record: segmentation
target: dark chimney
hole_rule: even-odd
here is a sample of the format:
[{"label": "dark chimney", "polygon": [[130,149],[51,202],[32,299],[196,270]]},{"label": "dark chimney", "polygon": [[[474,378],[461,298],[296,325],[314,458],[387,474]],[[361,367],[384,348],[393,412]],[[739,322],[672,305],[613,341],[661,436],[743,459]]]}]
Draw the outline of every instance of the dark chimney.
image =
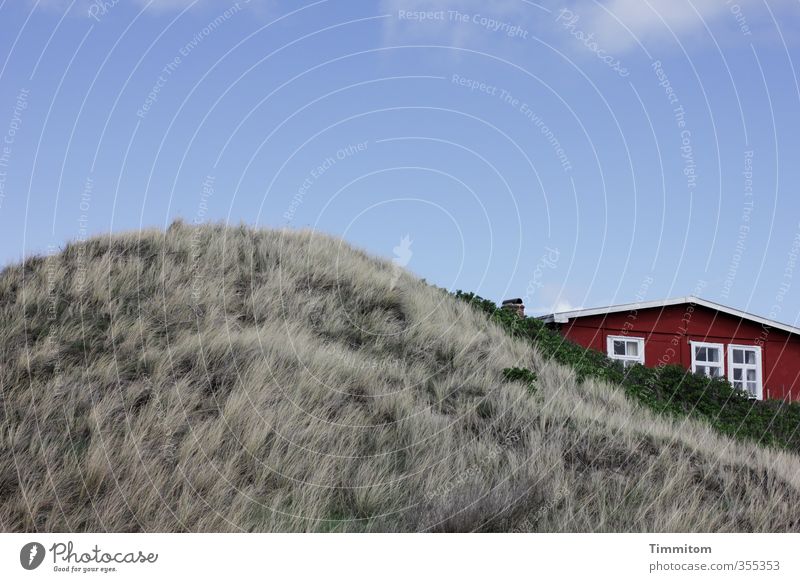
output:
[{"label": "dark chimney", "polygon": [[525,307],[521,298],[516,298],[503,301],[502,305],[502,309],[511,311],[520,317],[525,317]]}]

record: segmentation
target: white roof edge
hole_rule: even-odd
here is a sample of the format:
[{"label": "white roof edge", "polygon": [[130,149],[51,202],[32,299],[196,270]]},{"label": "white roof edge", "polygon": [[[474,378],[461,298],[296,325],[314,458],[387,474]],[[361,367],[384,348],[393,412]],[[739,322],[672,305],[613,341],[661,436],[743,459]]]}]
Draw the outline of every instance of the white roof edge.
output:
[{"label": "white roof edge", "polygon": [[800,335],[800,329],[739,310],[725,306],[693,296],[682,297],[656,301],[630,303],[613,306],[575,310],[551,314],[539,317],[544,323],[567,323],[571,318],[599,315],[654,308],[665,307],[682,304],[690,304],[699,305],[740,318],[756,322],[769,327],[782,330],[792,334]]}]

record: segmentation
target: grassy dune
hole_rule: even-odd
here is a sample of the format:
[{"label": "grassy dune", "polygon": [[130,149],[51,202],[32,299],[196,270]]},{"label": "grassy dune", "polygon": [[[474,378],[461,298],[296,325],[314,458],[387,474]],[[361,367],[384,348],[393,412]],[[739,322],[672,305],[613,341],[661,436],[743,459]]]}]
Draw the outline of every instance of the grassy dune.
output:
[{"label": "grassy dune", "polygon": [[[800,528],[800,461],[795,455],[725,438],[704,424],[658,416],[626,397],[622,389],[590,379],[578,383],[574,371],[541,358],[530,344],[511,337],[469,305],[335,239],[315,233],[206,226],[194,228],[176,222],[167,232],[152,230],[70,244],[60,254],[9,267],[0,274],[0,530],[9,531],[792,531]],[[539,375],[534,390],[524,381],[505,381],[504,368],[527,367]]]}]

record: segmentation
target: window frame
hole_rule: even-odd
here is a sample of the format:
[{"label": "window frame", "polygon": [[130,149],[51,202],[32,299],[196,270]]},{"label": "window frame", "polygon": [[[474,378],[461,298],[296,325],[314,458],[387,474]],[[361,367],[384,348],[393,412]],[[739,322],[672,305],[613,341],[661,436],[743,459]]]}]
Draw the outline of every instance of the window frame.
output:
[{"label": "window frame", "polygon": [[[733,344],[728,344],[728,380],[734,385],[734,366],[739,367],[745,370],[755,367],[756,372],[757,393],[749,398],[756,400],[763,400],[764,387],[763,384],[763,365],[762,350],[761,346],[755,345]],[[756,361],[755,365],[741,364],[734,364],[734,349],[755,351],[756,355]],[[747,381],[745,377],[742,381],[745,387],[744,390],[750,395],[746,385]]]},{"label": "window frame", "polygon": [[[717,376],[711,376],[706,373],[704,375],[709,378],[726,378],[725,354],[726,354],[725,344],[721,343],[698,341],[690,341],[691,361],[691,372],[695,374],[697,365],[701,365],[706,368],[714,367],[720,369],[720,374]],[[704,362],[696,360],[696,348],[714,348],[719,350],[720,359],[717,365],[709,365],[715,362]]]},{"label": "window frame", "polygon": [[[625,362],[631,362],[634,364],[638,364],[645,365],[645,341],[644,337],[639,337],[623,335],[609,335],[607,338],[607,355],[611,360],[623,362],[623,366],[627,367]],[[638,345],[638,349],[639,355],[634,357],[626,355],[622,356],[614,354],[614,341],[636,342]]]}]

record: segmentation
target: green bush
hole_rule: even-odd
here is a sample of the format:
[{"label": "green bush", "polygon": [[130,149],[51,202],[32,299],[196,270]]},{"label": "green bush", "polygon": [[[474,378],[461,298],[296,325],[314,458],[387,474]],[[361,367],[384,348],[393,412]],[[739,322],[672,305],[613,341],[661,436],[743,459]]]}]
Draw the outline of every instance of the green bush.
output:
[{"label": "green bush", "polygon": [[[574,369],[579,381],[592,378],[620,385],[628,395],[656,412],[680,418],[689,416],[707,421],[719,432],[741,439],[800,452],[800,403],[786,403],[782,401],[753,401],[723,378],[713,379],[690,372],[677,365],[649,368],[638,365],[626,369],[618,362],[595,350],[588,349],[567,340],[558,332],[549,328],[540,320],[529,317],[522,318],[475,294],[456,291],[455,296],[485,313],[511,335],[532,342],[544,356]],[[504,371],[504,378],[535,383],[535,373],[522,368],[512,368]]]},{"label": "green bush", "polygon": [[536,383],[538,378],[536,373],[526,368],[521,368],[515,367],[513,368],[507,368],[503,370],[503,375],[506,380],[511,382],[516,381],[526,383],[530,392],[536,392]]}]

